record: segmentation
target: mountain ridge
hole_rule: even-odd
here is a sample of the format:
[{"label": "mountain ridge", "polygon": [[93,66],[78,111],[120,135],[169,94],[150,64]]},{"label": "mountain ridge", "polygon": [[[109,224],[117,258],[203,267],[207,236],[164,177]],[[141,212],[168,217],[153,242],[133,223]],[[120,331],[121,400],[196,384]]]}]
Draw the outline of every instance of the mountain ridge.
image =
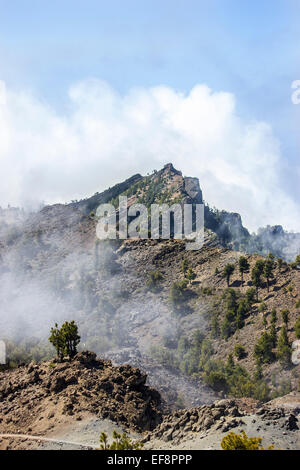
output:
[{"label": "mountain ridge", "polygon": [[[265,255],[272,251],[276,257],[281,257],[287,261],[292,261],[300,251],[300,233],[294,233],[286,232],[281,225],[261,227],[256,233],[251,234],[243,225],[241,214],[224,210],[213,209],[203,200],[203,193],[198,178],[182,176],[182,172],[175,169],[172,163],[167,163],[160,171],[154,171],[152,175],[143,176],[137,174],[101,193],[97,193],[93,196],[69,205],[82,211],[87,215],[95,212],[100,203],[112,203],[117,207],[119,195],[128,195],[128,207],[134,203],[143,203],[149,208],[152,203],[158,204],[167,203],[171,205],[175,203],[186,204],[205,204],[205,227],[217,234],[221,242],[225,246],[236,250]],[[145,190],[146,196],[141,189],[142,186]]]},{"label": "mountain ridge", "polygon": [[[290,310],[290,328],[287,335],[292,343],[296,339],[293,327],[298,315],[299,270],[287,264],[276,268],[268,290],[267,282],[262,283],[259,300],[246,313],[243,328],[233,330],[228,338],[211,338],[216,315],[221,327],[226,319],[226,303],[222,296],[226,294],[227,284],[223,274],[226,265],[231,264],[236,269],[229,286],[235,291],[235,303],[244,301],[248,290],[253,287],[251,273],[245,274],[242,286],[238,272],[239,258],[245,253],[233,249],[231,242],[225,244],[219,232],[206,228],[204,248],[187,254],[184,242],[179,240],[115,240],[108,242],[98,240],[96,236],[97,219],[91,214],[72,206],[59,204],[45,207],[24,221],[15,236],[1,237],[0,285],[3,302],[3,313],[0,323],[1,334],[9,343],[8,353],[12,364],[19,361],[12,339],[25,356],[39,360],[51,354],[45,343],[50,328],[56,322],[74,319],[78,322],[83,340],[87,348],[118,361],[129,361],[147,372],[151,370],[150,380],[171,404],[183,402],[183,395],[190,405],[212,400],[219,391],[208,389],[203,377],[210,381],[208,372],[192,365],[189,358],[193,352],[194,335],[199,334],[195,351],[199,362],[204,346],[203,339],[208,338],[213,358],[218,361],[231,354],[239,340],[247,350],[247,356],[240,361],[250,375],[255,373],[254,347],[264,329],[262,325],[265,314],[269,322],[273,308]],[[189,191],[193,194],[187,194],[183,175],[169,164],[163,169],[142,179],[138,175],[124,186],[118,186],[117,193],[126,193],[130,204],[140,200],[150,205],[153,201],[203,200],[200,184],[188,178]],[[274,394],[285,377],[277,363],[264,365],[266,380]],[[176,311],[171,299],[177,289],[183,289],[182,311]],[[260,254],[248,254],[247,258],[252,270],[257,261],[264,260]],[[216,221],[223,227],[224,221],[218,219],[219,214],[208,208],[209,222]],[[226,213],[235,226],[240,227],[240,215]],[[298,384],[290,369],[285,374],[294,389]],[[182,264],[187,264],[193,275],[189,282]],[[267,314],[259,311],[260,303],[266,304]],[[274,369],[279,379],[272,384]],[[114,190],[106,194],[106,200],[114,195]],[[276,327],[279,335],[281,324],[278,318]]]}]

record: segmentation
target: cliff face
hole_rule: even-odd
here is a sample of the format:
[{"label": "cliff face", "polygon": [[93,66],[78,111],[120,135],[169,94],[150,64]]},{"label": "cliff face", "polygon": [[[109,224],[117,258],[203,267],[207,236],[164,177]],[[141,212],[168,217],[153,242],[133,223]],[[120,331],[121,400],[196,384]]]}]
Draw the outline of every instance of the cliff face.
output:
[{"label": "cliff face", "polygon": [[198,178],[186,177],[184,179],[184,189],[191,199],[191,201],[193,201],[200,204],[203,203],[202,192],[200,188],[199,182]]}]

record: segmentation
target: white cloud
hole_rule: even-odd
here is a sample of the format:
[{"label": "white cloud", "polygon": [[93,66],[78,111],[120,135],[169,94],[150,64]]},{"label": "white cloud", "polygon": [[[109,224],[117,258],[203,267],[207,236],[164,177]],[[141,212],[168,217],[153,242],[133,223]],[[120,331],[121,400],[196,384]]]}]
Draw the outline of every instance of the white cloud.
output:
[{"label": "white cloud", "polygon": [[0,156],[1,170],[0,205],[8,203],[22,205],[43,201],[48,203],[63,202],[90,195],[96,191],[100,191],[138,172],[143,173],[159,168],[170,161],[187,176],[198,176],[207,202],[220,208],[240,212],[247,227],[254,229],[261,225],[282,223],[288,229],[300,230],[300,209],[290,196],[280,189],[280,176],[282,161],[280,146],[268,124],[263,122],[247,122],[236,114],[234,95],[222,92],[213,93],[206,85],[197,85],[186,95],[164,86],[147,89],[135,88],[122,97],[106,83],[98,80],[88,80],[73,85],[69,91],[69,112],[62,116],[27,92],[14,92],[0,82]]}]

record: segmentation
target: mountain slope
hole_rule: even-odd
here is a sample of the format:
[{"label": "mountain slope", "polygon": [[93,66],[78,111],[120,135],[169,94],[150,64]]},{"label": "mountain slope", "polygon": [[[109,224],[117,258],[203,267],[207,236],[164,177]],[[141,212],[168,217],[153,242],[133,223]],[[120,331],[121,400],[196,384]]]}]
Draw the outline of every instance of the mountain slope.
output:
[{"label": "mountain slope", "polygon": [[[250,273],[245,275],[243,287],[238,272],[238,260],[242,253],[227,248],[239,243],[240,235],[248,236],[238,214],[221,213],[206,206],[206,221],[205,244],[202,250],[187,252],[183,241],[167,240],[133,240],[102,242],[96,239],[96,218],[88,211],[101,201],[116,203],[115,198],[120,194],[127,194],[129,203],[143,202],[148,206],[153,202],[201,202],[203,198],[198,179],[186,178],[170,164],[158,172],[143,178],[138,175],[92,200],[86,199],[84,203],[50,206],[31,216],[22,223],[15,237],[1,238],[2,254],[0,270],[0,289],[3,311],[0,322],[1,337],[7,339],[9,357],[15,364],[31,358],[38,360],[51,356],[51,348],[46,346],[48,333],[53,323],[73,319],[78,322],[83,346],[120,363],[129,362],[149,373],[149,383],[155,386],[172,406],[196,406],[214,401],[219,394],[257,396],[267,400],[267,394],[283,394],[292,389],[297,390],[299,379],[299,365],[283,367],[274,355],[274,360],[262,364],[263,378],[255,381],[253,377],[256,372],[255,346],[265,331],[271,332],[271,309],[277,308],[276,332],[278,336],[282,325],[281,310],[289,308],[288,338],[291,343],[296,340],[294,326],[299,314],[300,272],[287,265],[276,269],[269,293],[265,282],[259,292],[259,301],[253,301],[241,327],[233,331],[226,337],[222,333],[215,334],[216,324],[222,331],[227,313],[227,285],[222,273],[227,263],[235,264],[235,271],[230,282],[237,303],[243,300],[248,290],[252,287]],[[225,362],[238,344],[245,348],[244,358],[235,359],[230,372]],[[194,272],[194,279],[184,280],[183,263]],[[248,260],[252,268],[260,256],[248,254]],[[173,302],[181,288],[182,303]],[[263,303],[265,311],[258,311]],[[255,382],[256,389],[248,385]]]}]

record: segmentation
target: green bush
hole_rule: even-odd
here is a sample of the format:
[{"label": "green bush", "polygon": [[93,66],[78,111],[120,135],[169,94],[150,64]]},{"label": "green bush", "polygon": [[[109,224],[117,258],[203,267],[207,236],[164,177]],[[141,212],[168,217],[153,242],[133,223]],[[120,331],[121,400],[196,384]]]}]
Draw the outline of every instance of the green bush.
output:
[{"label": "green bush", "polygon": [[273,361],[275,357],[274,358],[273,347],[273,340],[270,334],[266,332],[262,334],[262,335],[258,341],[254,348],[254,355],[256,359],[256,360],[262,363],[269,363]]},{"label": "green bush", "polygon": [[221,328],[221,333],[223,338],[227,339],[234,334],[236,330],[244,327],[245,321],[251,310],[252,302],[252,292],[247,292],[244,296],[238,291],[234,289],[230,288],[225,290],[223,294],[221,299],[224,303],[225,313],[225,317],[222,323]]},{"label": "green bush", "polygon": [[153,292],[157,291],[159,288],[161,280],[162,282],[163,276],[157,269],[157,271],[151,272],[149,274],[149,278],[146,285],[147,285],[147,288]]},{"label": "green bush", "polygon": [[245,358],[247,354],[245,348],[240,344],[236,344],[234,348],[234,354],[239,360]]},{"label": "green bush", "polygon": [[223,438],[221,442],[221,446],[223,450],[248,450],[246,451],[253,450],[274,450],[274,446],[270,446],[265,449],[262,445],[262,438],[258,437],[248,437],[246,433],[243,430],[242,433],[238,434],[231,432]]},{"label": "green bush", "polygon": [[113,437],[114,441],[110,444],[108,442],[108,437],[106,433],[101,433],[100,438],[100,448],[96,450],[141,450],[143,447],[143,443],[139,442],[134,442],[128,437],[126,433],[120,434],[115,431],[113,433]]},{"label": "green bush", "polygon": [[173,283],[171,287],[169,297],[172,304],[175,310],[180,310],[187,299],[187,295],[186,288],[187,290],[188,280],[186,279],[179,281]]}]

